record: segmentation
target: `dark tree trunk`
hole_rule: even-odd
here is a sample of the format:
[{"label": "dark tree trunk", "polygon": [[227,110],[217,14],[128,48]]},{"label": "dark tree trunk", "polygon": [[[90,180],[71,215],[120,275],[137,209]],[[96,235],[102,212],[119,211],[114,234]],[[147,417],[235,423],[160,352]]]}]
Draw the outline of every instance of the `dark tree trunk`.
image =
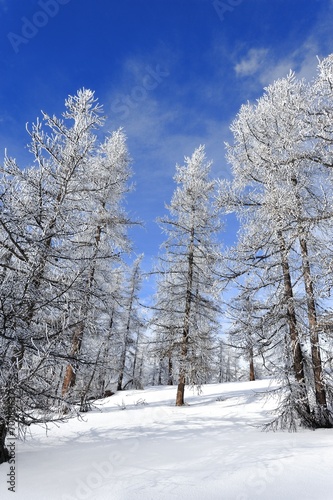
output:
[{"label": "dark tree trunk", "polygon": [[98,389],[100,397],[103,397],[105,392],[106,386],[106,381],[108,361],[111,339],[113,335],[113,328],[115,309],[115,305],[113,305],[110,320],[108,333],[103,354],[102,368],[99,373],[98,382]]},{"label": "dark tree trunk", "polygon": [[[62,389],[62,396],[65,396],[68,392],[70,388],[74,387],[76,380],[76,375],[78,367],[78,363],[74,362],[68,364],[66,368]],[[73,336],[72,340],[71,357],[74,358],[77,356],[81,349],[83,335],[83,331],[84,327],[83,323],[80,323],[75,330]]]},{"label": "dark tree trunk", "polygon": [[2,419],[0,419],[0,464],[6,462],[8,462],[9,458],[9,454],[8,450],[5,445],[5,441],[7,433],[7,427],[5,421]]},{"label": "dark tree trunk", "polygon": [[158,382],[157,382],[160,387],[162,384],[162,379],[163,363],[163,358],[160,358],[159,361],[159,365],[158,378]]},{"label": "dark tree trunk", "polygon": [[173,365],[171,352],[169,352],[168,361],[168,385],[172,386],[173,384]]},{"label": "dark tree trunk", "polygon": [[136,287],[138,279],[139,271],[139,263],[137,260],[137,264],[134,268],[132,278],[128,311],[125,335],[123,349],[121,356],[117,388],[117,391],[121,391],[122,389],[123,380],[125,372],[127,351],[130,339],[130,327],[132,318],[133,304],[134,304]]},{"label": "dark tree trunk", "polygon": [[137,335],[135,346],[133,362],[132,373],[132,377],[134,382],[138,381],[139,383],[140,385],[141,383],[141,381],[139,377],[136,377],[137,358],[138,356],[138,349],[140,337],[140,331]]},{"label": "dark tree trunk", "polygon": [[311,419],[310,414],[310,410],[305,382],[304,367],[304,359],[300,343],[295,309],[294,304],[294,300],[292,284],[286,246],[282,233],[283,232],[279,232],[280,244],[281,261],[283,273],[284,290],[284,294],[287,306],[287,321],[289,329],[289,333],[291,346],[291,352],[293,363],[293,370],[295,378],[298,384],[301,397],[300,399],[301,405],[298,409],[301,415],[299,416],[305,416],[306,419]]},{"label": "dark tree trunk", "polygon": [[176,402],[176,406],[180,406],[184,405],[184,401],[185,381],[185,377],[184,373],[182,373],[179,375],[179,379],[177,389]]},{"label": "dark tree trunk", "polygon": [[316,306],[314,296],[313,284],[308,254],[307,242],[303,236],[300,236],[299,240],[301,249],[304,280],[307,302],[307,307],[310,336],[312,367],[314,376],[315,394],[317,406],[317,414],[318,424],[322,427],[332,427],[332,423],[327,406],[326,390],[324,385],[322,365],[319,341]]},{"label": "dark tree trunk", "polygon": [[[318,332],[317,315],[313,284],[307,242],[304,230],[299,222],[298,231],[298,235],[301,252],[303,274],[307,305],[307,310],[310,338],[311,349],[312,367],[314,379],[316,406],[316,424],[321,427],[332,427],[332,421],[327,406],[326,391],[323,378],[323,374]],[[297,203],[299,207],[299,213],[302,213],[301,206],[301,202],[299,194],[296,190],[298,182],[296,177],[292,177],[292,182],[295,188],[295,192]]]},{"label": "dark tree trunk", "polygon": [[117,391],[121,391],[122,389],[124,375],[126,360],[126,356],[127,346],[125,343],[121,357],[120,364],[120,368],[118,378],[117,387]]},{"label": "dark tree trunk", "polygon": [[253,349],[251,346],[249,353],[250,360],[249,361],[249,380],[251,381],[255,381],[255,377],[254,362]]},{"label": "dark tree trunk", "polygon": [[[101,227],[97,225],[95,237],[95,247],[87,280],[86,287],[86,294],[84,298],[83,316],[85,317],[89,309],[89,304],[91,297],[91,292],[93,285],[96,268],[96,259],[97,257],[99,244],[101,240]],[[76,383],[77,372],[79,367],[79,362],[76,360],[73,367],[73,363],[69,363],[66,368],[66,370],[62,388],[62,396],[66,395],[70,388],[74,387]],[[85,320],[82,319],[75,330],[72,339],[71,357],[76,358],[79,353],[80,353],[82,344],[85,327]]]},{"label": "dark tree trunk", "polygon": [[194,265],[194,251],[193,247],[194,243],[194,229],[192,226],[191,233],[191,237],[188,256],[188,267],[187,284],[185,308],[184,321],[182,340],[180,358],[180,363],[179,378],[176,399],[176,406],[180,406],[184,405],[184,396],[186,377],[186,364],[187,358],[190,327],[190,319],[192,300],[192,293]]}]

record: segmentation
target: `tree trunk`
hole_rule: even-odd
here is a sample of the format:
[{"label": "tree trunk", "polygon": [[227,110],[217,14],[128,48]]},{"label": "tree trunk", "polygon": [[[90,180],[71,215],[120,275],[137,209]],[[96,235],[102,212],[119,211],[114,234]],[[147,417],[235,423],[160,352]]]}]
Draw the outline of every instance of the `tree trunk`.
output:
[{"label": "tree trunk", "polygon": [[287,306],[287,321],[289,329],[289,333],[291,344],[291,352],[293,363],[293,370],[295,378],[299,386],[301,397],[301,406],[299,409],[301,414],[304,414],[310,418],[310,410],[305,382],[304,367],[304,359],[299,339],[296,314],[294,306],[294,299],[289,264],[287,256],[287,250],[284,238],[283,237],[282,232],[279,232],[280,245],[281,261],[283,273],[284,293]]},{"label": "tree trunk", "polygon": [[138,281],[140,260],[137,259],[134,266],[131,282],[130,299],[129,301],[128,312],[124,341],[123,350],[121,356],[119,376],[118,377],[118,381],[117,390],[121,392],[122,388],[123,381],[126,365],[126,359],[128,344],[129,344],[130,328],[132,317],[133,306],[135,297],[136,288]]},{"label": "tree trunk", "polygon": [[102,367],[99,372],[98,383],[98,389],[100,397],[103,397],[105,392],[106,386],[106,378],[108,361],[110,348],[111,339],[113,335],[113,328],[115,309],[115,305],[114,303],[112,308],[108,332],[104,350],[103,355]]},{"label": "tree trunk", "polygon": [[323,379],[323,374],[321,356],[319,344],[319,340],[316,307],[314,296],[313,284],[308,254],[307,243],[303,235],[300,235],[299,239],[301,250],[304,280],[307,302],[307,308],[310,336],[312,366],[314,377],[315,392],[318,414],[318,424],[323,427],[332,427],[332,422],[329,416],[327,405],[326,391]]},{"label": "tree trunk", "polygon": [[158,380],[158,385],[161,386],[162,384],[162,378],[163,362],[163,358],[161,358],[159,359],[159,363]]},{"label": "tree trunk", "polygon": [[190,324],[190,319],[192,300],[192,293],[194,265],[194,251],[193,247],[194,243],[194,229],[192,226],[191,231],[191,238],[189,247],[188,262],[187,288],[186,293],[186,298],[183,330],[181,348],[179,378],[176,399],[176,406],[180,406],[184,405],[184,396],[186,377],[186,365],[188,348]]},{"label": "tree trunk", "polygon": [[[307,305],[307,311],[309,327],[311,349],[312,367],[314,378],[316,405],[316,414],[317,424],[321,427],[332,427],[332,423],[327,406],[326,391],[324,383],[322,365],[319,342],[316,305],[315,303],[313,283],[311,272],[308,249],[307,243],[301,223],[298,220],[298,235],[301,252],[303,274]],[[296,198],[299,208],[299,212],[301,215],[301,203],[299,193],[295,191]],[[296,177],[292,177],[292,182],[296,190],[298,182]]]},{"label": "tree trunk", "polygon": [[[91,265],[87,279],[86,288],[86,293],[84,297],[83,316],[84,319],[89,309],[89,305],[91,298],[91,290],[93,286],[94,279],[96,268],[96,260],[98,252],[98,248],[101,240],[101,226],[97,226],[95,237],[94,252],[91,261]],[[62,388],[62,396],[65,396],[70,388],[75,386],[77,373],[79,366],[78,360],[77,362],[76,360],[73,367],[73,363],[69,363],[66,368],[66,370]],[[85,326],[85,320],[82,319],[76,329],[73,336],[72,340],[71,357],[75,357],[80,353]]]},{"label": "tree trunk", "polygon": [[121,391],[122,390],[123,380],[125,372],[126,364],[126,358],[129,338],[129,322],[128,325],[126,329],[124,343],[122,353],[121,352],[120,365],[118,378],[117,387],[117,391]]},{"label": "tree trunk", "polygon": [[138,353],[138,349],[140,337],[140,332],[137,333],[137,338],[136,338],[134,354],[132,372],[132,376],[134,383],[138,378],[140,385],[141,383],[141,382],[139,378],[135,376],[136,370]]},{"label": "tree trunk", "polygon": [[176,402],[176,406],[180,406],[184,405],[184,401],[185,381],[185,375],[183,371],[179,376],[179,379],[177,389]]},{"label": "tree trunk", "polygon": [[250,359],[249,364],[249,380],[251,381],[255,381],[255,376],[254,363],[253,348],[251,347],[249,351],[249,355]]},{"label": "tree trunk", "polygon": [[223,381],[223,346],[222,341],[220,341],[219,346],[219,356],[218,360],[219,374],[218,379],[219,383],[222,383]]},{"label": "tree trunk", "polygon": [[[78,367],[78,363],[73,361],[69,364],[68,364],[66,368],[62,389],[62,395],[63,397],[68,393],[69,389],[75,385],[76,381],[76,375]],[[71,354],[71,358],[75,358],[80,351],[82,343],[83,335],[84,324],[81,322],[76,328],[73,335],[72,342]]]},{"label": "tree trunk", "polygon": [[5,445],[5,441],[7,433],[7,427],[5,421],[2,419],[0,419],[0,464],[6,462],[8,462],[9,458],[9,452]]},{"label": "tree trunk", "polygon": [[102,346],[101,346],[98,352],[93,370],[89,380],[86,386],[82,391],[81,393],[80,404],[80,412],[87,412],[90,410],[90,406],[87,397],[94,378],[96,373]]},{"label": "tree trunk", "polygon": [[173,384],[173,367],[172,356],[171,352],[169,352],[168,359],[168,385],[172,386]]}]

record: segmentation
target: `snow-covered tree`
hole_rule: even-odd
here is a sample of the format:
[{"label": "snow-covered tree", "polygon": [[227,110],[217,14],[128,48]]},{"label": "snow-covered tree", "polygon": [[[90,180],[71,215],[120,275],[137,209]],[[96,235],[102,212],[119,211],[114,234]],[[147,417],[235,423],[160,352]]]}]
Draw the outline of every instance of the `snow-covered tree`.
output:
[{"label": "snow-covered tree", "polygon": [[212,201],[216,183],[209,178],[211,163],[206,161],[204,145],[196,149],[191,157],[185,157],[185,166],[176,166],[175,180],[177,187],[168,208],[170,215],[159,220],[160,224],[167,236],[164,246],[164,251],[159,260],[160,277],[158,281],[153,323],[156,334],[156,347],[160,359],[167,358],[169,384],[177,372],[178,383],[176,401],[177,407],[184,404],[185,383],[199,385],[208,379],[212,364],[212,343],[219,326],[217,321],[219,288],[217,272],[221,259],[220,247],[216,236],[222,227]]},{"label": "snow-covered tree", "polygon": [[[122,320],[123,326],[119,335],[121,347],[120,352],[120,356],[118,368],[117,390],[122,390],[124,385],[124,376],[127,378],[126,384],[131,383],[135,386],[141,384],[135,377],[135,371],[136,357],[142,322],[140,318],[138,302],[138,293],[140,289],[141,276],[140,265],[143,257],[141,254],[134,262],[130,271],[127,275],[126,286],[124,290],[123,305]],[[134,346],[134,351],[132,350],[131,371],[127,365],[128,358],[132,347]]]},{"label": "snow-covered tree", "polygon": [[[66,110],[62,119],[43,113],[43,123],[39,121],[28,131],[31,139],[30,150],[34,159],[34,166],[21,170],[14,159],[7,157],[1,170],[0,263],[2,278],[0,286],[1,357],[0,374],[0,434],[5,435],[9,422],[15,421],[24,425],[34,421],[46,421],[54,418],[56,407],[68,402],[68,388],[74,385],[80,361],[93,367],[96,362],[86,351],[80,360],[80,354],[84,337],[94,335],[99,328],[96,312],[105,296],[104,277],[106,270],[110,276],[111,265],[127,247],[126,228],[128,220],[121,206],[123,196],[128,189],[127,182],[129,175],[125,137],[121,130],[114,133],[101,145],[93,131],[103,125],[102,110],[94,98],[93,91],[83,89],[66,100]],[[60,375],[65,370],[62,394],[58,392]]]},{"label": "snow-covered tree", "polygon": [[263,322],[263,306],[256,296],[254,291],[245,283],[238,295],[230,301],[228,309],[228,318],[231,323],[228,333],[228,344],[240,351],[240,355],[245,359],[248,364],[248,380],[253,381],[256,379],[255,358],[263,352],[263,336],[262,332]]},{"label": "snow-covered tree", "polygon": [[[312,144],[307,135],[313,88],[291,74],[287,77],[277,81],[266,89],[264,94],[255,105],[243,105],[231,128],[234,135],[234,144],[228,147],[228,157],[233,167],[234,177],[233,192],[230,196],[241,220],[242,232],[237,254],[245,256],[243,268],[256,268],[264,289],[275,288],[275,298],[281,297],[279,302],[275,302],[274,309],[288,334],[287,343],[291,367],[286,381],[293,396],[285,408],[284,419],[293,425],[295,415],[306,425],[323,427],[333,425],[327,398],[327,386],[322,365],[318,323],[318,309],[320,305],[320,286],[325,270],[318,249],[322,249],[320,234],[324,229],[324,225],[333,215],[328,203],[332,190],[332,183],[326,170],[311,154]],[[306,358],[310,360],[311,369],[306,370]],[[307,358],[307,350],[311,355]]]}]

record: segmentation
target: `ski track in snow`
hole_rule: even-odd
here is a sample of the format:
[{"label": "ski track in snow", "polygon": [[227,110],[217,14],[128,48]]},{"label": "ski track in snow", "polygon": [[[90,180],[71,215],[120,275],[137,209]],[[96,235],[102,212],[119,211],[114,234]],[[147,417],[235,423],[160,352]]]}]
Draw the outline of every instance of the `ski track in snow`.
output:
[{"label": "ski track in snow", "polygon": [[33,500],[251,500],[333,500],[333,431],[324,429],[315,431],[301,430],[297,433],[281,432],[262,432],[261,425],[273,418],[270,412],[275,406],[274,398],[263,398],[268,387],[275,387],[269,380],[203,385],[201,395],[186,387],[187,405],[179,408],[174,406],[176,387],[153,387],[140,391],[125,391],[96,403],[97,408],[83,416],[83,420],[73,419],[56,427],[52,426],[47,434],[42,427],[33,426],[26,442],[17,442],[16,485],[15,494],[7,490],[8,463],[0,465],[0,499]]}]

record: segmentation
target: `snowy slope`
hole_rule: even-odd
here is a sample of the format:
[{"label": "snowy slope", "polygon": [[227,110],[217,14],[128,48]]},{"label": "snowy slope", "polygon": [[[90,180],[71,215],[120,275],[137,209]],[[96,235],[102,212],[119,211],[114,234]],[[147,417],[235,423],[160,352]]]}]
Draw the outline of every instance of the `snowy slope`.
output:
[{"label": "snowy slope", "polygon": [[43,428],[35,427],[25,443],[18,443],[18,453],[16,493],[8,492],[6,484],[9,464],[0,465],[0,499],[30,500],[181,500],[299,500],[333,500],[333,430],[286,432],[262,432],[259,426],[270,419],[269,410],[275,406],[272,399],[265,401],[261,394],[267,390],[269,380],[204,386],[200,396],[187,388],[188,407],[174,407],[175,387],[149,388],[142,391],[126,391],[99,402],[98,409],[84,415],[84,421],[73,420],[51,429],[46,437]]}]

